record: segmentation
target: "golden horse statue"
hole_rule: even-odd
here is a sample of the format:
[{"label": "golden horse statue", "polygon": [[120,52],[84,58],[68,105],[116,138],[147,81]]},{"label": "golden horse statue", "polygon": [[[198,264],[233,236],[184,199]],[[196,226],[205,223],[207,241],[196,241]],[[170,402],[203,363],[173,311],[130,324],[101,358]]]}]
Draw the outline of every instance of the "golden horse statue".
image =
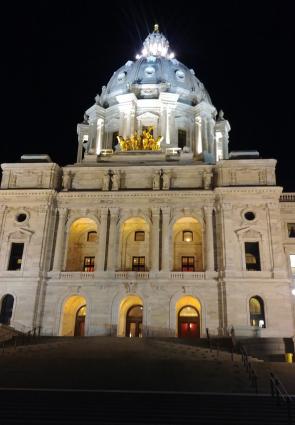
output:
[{"label": "golden horse statue", "polygon": [[160,136],[155,140],[153,136],[153,128],[151,125],[148,129],[144,129],[141,135],[138,135],[136,131],[131,137],[126,139],[121,136],[117,136],[117,139],[120,146],[120,150],[123,151],[146,150],[158,151],[161,149],[160,145],[164,137]]}]

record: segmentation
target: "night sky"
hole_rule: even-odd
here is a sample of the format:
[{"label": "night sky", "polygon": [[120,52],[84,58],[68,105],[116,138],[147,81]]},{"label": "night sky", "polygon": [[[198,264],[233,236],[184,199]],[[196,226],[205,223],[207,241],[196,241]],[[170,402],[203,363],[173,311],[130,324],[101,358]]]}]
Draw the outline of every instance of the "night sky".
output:
[{"label": "night sky", "polygon": [[177,59],[194,70],[207,89],[214,105],[218,110],[222,108],[231,125],[230,140],[230,150],[247,149],[257,149],[263,158],[276,158],[278,162],[277,172],[278,184],[283,185],[285,191],[295,191],[294,87],[294,13],[291,7],[293,1],[232,1],[177,1],[177,7],[166,1],[109,1],[57,2],[43,0],[39,2],[13,2],[2,16],[2,26],[4,45],[2,51],[2,68],[5,72],[2,91],[2,104],[5,110],[2,114],[2,139],[0,156],[1,162],[16,162],[23,153],[48,153],[54,161],[62,165],[75,162],[77,147],[76,125],[83,120],[84,111],[93,104],[95,95],[101,92],[101,86],[107,84],[114,71],[141,51],[143,41],[157,22],[168,39]]}]

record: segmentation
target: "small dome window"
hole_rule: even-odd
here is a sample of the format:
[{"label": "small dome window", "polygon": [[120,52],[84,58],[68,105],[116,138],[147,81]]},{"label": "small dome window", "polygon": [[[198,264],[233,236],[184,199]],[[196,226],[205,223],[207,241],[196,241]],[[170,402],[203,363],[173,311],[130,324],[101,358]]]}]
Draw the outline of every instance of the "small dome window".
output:
[{"label": "small dome window", "polygon": [[246,213],[245,211],[244,218],[249,221],[253,221],[256,217],[254,213],[255,212],[249,211],[247,211]]},{"label": "small dome window", "polygon": [[155,73],[155,68],[151,66],[149,66],[145,68],[145,75],[148,77],[152,77]]},{"label": "small dome window", "polygon": [[20,214],[19,212],[16,216],[16,221],[20,223],[24,222],[27,218],[27,214],[22,212]]},{"label": "small dome window", "polygon": [[176,78],[180,81],[183,82],[185,79],[185,75],[183,71],[179,69],[175,71]]},{"label": "small dome window", "polygon": [[117,78],[118,82],[121,82],[125,80],[126,76],[126,72],[121,72],[119,73]]}]

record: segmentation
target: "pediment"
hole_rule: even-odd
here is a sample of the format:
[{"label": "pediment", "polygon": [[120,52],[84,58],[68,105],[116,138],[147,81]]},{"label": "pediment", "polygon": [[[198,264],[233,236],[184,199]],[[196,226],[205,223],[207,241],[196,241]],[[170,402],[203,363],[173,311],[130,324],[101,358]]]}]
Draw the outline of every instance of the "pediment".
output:
[{"label": "pediment", "polygon": [[159,116],[156,114],[154,114],[150,112],[146,112],[137,116],[137,120],[154,120],[154,121],[159,119]]},{"label": "pediment", "polygon": [[22,228],[18,230],[9,234],[8,239],[11,240],[11,239],[16,240],[25,240],[29,238],[33,235],[34,232],[30,230],[25,228]]},{"label": "pediment", "polygon": [[261,237],[261,233],[252,228],[248,227],[244,227],[244,228],[239,229],[234,232],[237,234],[238,238],[254,238],[256,239]]}]

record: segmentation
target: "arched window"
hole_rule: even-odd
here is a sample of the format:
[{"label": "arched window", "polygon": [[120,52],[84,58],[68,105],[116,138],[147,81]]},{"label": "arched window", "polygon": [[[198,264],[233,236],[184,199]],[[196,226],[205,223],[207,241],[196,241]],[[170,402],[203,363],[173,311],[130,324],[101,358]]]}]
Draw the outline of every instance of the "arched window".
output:
[{"label": "arched window", "polygon": [[255,297],[250,298],[249,303],[250,318],[250,322],[251,326],[257,327],[264,328],[266,327],[265,320],[264,307],[264,303],[262,299],[258,296],[253,296]]},{"label": "arched window", "polygon": [[1,305],[0,319],[0,323],[7,325],[11,324],[10,323],[11,318],[13,310],[14,301],[14,297],[10,294],[8,294],[3,297]]}]

